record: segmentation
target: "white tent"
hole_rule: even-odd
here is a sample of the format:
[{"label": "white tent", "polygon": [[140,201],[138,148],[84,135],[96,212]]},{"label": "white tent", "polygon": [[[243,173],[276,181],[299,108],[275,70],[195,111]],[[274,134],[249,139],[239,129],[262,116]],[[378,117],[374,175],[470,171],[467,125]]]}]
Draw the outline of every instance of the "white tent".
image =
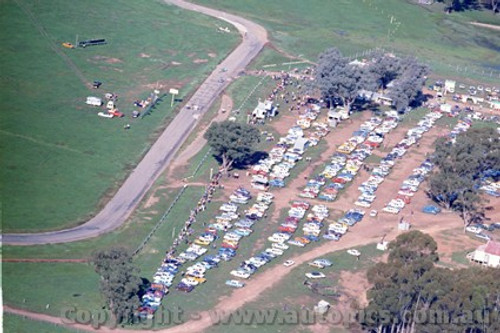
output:
[{"label": "white tent", "polygon": [[298,138],[294,145],[293,150],[294,151],[299,152],[302,154],[310,141],[306,138],[301,137],[303,138]]}]

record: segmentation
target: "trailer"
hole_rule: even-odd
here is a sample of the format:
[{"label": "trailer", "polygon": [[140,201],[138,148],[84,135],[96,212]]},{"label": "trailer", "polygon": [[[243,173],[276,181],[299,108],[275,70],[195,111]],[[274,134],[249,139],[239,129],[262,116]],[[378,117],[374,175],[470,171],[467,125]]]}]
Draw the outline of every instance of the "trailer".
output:
[{"label": "trailer", "polygon": [[86,100],[86,104],[94,106],[102,106],[103,103],[101,98],[96,97],[92,96],[88,96]]},{"label": "trailer", "polygon": [[80,41],[78,44],[78,48],[79,47],[85,48],[87,46],[92,46],[108,44],[107,43],[105,39],[91,39],[89,40]]}]

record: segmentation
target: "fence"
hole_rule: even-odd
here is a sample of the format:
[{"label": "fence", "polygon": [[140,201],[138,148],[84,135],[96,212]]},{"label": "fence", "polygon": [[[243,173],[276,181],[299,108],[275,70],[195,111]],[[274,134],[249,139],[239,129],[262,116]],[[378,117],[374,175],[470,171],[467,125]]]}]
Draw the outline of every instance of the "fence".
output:
[{"label": "fence", "polygon": [[182,189],[179,192],[171,204],[157,223],[135,251],[134,251],[132,255],[134,256],[138,254],[144,247],[151,238],[156,231],[166,220],[171,211],[182,195],[188,186],[189,185],[184,185]]},{"label": "fence", "polygon": [[[462,75],[466,74],[469,75],[473,75],[490,79],[500,78],[500,71],[492,69],[487,69],[483,67],[472,64],[467,65],[461,64],[445,63],[435,64],[421,60],[423,59],[418,59],[423,63],[433,69],[438,65],[443,66],[449,70],[457,73]],[[347,58],[351,60],[368,57],[376,52],[388,52],[400,57],[408,56],[409,55],[398,52],[394,50],[381,48],[372,48],[349,55]]]}]

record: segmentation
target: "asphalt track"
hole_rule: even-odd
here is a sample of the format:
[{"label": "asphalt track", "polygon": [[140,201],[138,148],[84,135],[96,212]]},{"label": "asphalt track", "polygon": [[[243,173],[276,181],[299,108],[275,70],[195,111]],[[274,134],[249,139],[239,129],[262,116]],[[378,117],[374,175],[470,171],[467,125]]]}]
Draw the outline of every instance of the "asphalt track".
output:
[{"label": "asphalt track", "polygon": [[[267,42],[267,31],[259,25],[241,17],[181,0],[163,0],[169,6],[174,5],[189,10],[194,11],[226,21],[235,27],[242,36],[242,41],[215,69],[201,85],[160,136],[122,185],[115,195],[97,215],[88,221],[74,228],[51,232],[18,234],[3,234],[1,243],[11,245],[27,245],[65,243],[92,238],[113,231],[122,225],[136,208],[141,200],[157,178],[167,167],[182,144],[197,125],[198,121],[227,86],[258,54]],[[185,107],[197,105],[198,109]]]}]

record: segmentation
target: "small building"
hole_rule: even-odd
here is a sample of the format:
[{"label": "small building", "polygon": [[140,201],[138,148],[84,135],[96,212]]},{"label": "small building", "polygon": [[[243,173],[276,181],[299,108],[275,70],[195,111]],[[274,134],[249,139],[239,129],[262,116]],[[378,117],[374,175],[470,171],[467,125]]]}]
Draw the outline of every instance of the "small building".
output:
[{"label": "small building", "polygon": [[277,107],[273,105],[272,101],[265,100],[267,101],[263,102],[259,101],[257,106],[252,113],[252,117],[261,120],[263,120],[268,117],[275,117],[276,115]]},{"label": "small building", "polygon": [[391,98],[379,93],[374,93],[372,97],[372,100],[376,103],[384,105],[391,106],[393,102]]},{"label": "small building", "polygon": [[446,104],[441,104],[440,106],[440,110],[443,112],[450,113],[452,109],[452,106],[449,104],[448,104],[444,103]]},{"label": "small building", "polygon": [[475,262],[481,264],[485,266],[496,268],[500,267],[500,243],[491,240],[487,242],[489,243],[479,246],[474,252],[468,254],[467,256],[470,261]]},{"label": "small building", "polygon": [[453,94],[455,91],[456,85],[456,81],[452,80],[445,80],[445,92],[448,92]]}]

